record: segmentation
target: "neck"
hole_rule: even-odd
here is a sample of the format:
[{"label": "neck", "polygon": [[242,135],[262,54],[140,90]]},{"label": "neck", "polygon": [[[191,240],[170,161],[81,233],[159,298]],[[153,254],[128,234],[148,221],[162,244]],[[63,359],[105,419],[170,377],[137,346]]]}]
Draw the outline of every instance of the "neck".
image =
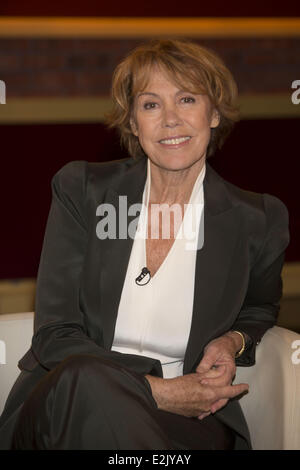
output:
[{"label": "neck", "polygon": [[168,170],[155,165],[150,159],[151,177],[151,186],[149,202],[151,203],[161,204],[165,203],[171,205],[175,203],[185,204],[189,201],[195,182],[205,163],[205,158],[202,158],[190,167],[182,170]]}]

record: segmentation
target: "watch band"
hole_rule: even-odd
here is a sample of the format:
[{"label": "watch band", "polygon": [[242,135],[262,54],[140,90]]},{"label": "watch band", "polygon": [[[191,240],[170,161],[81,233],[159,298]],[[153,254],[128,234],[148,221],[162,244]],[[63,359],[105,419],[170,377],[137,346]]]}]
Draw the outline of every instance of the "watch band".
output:
[{"label": "watch band", "polygon": [[246,348],[246,343],[245,339],[244,334],[239,331],[235,330],[231,331],[240,335],[242,339],[242,346],[240,350],[236,353],[235,358],[239,358],[242,355]]}]

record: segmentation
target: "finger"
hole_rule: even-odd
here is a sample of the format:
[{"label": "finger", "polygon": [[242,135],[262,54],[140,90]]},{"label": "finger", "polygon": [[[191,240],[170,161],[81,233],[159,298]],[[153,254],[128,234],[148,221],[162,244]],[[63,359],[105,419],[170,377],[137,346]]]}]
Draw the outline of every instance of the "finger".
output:
[{"label": "finger", "polygon": [[210,415],[212,413],[210,412],[205,412],[201,413],[198,417],[199,420],[201,420]]},{"label": "finger", "polygon": [[212,387],[219,387],[230,386],[232,382],[232,379],[226,375],[227,376],[223,375],[222,376],[214,378],[210,378],[201,380],[200,383],[202,385]]},{"label": "finger", "polygon": [[223,365],[215,367],[212,368],[208,371],[200,375],[204,376],[203,377],[203,379],[201,379],[201,384],[202,382],[204,383],[206,379],[214,379],[219,377],[223,375],[226,371],[226,367]]},{"label": "finger", "polygon": [[213,374],[207,373],[200,382],[202,385],[217,386],[222,386],[231,385],[233,378],[232,373],[227,369],[225,368],[221,370],[217,374]]},{"label": "finger", "polygon": [[201,361],[197,367],[196,372],[201,373],[207,372],[208,371],[215,365],[217,358],[215,354],[207,353],[206,353]]},{"label": "finger", "polygon": [[249,391],[249,385],[244,383],[240,384],[237,384],[228,386],[220,387],[215,389],[218,397],[219,399],[224,398],[233,398],[242,394]]},{"label": "finger", "polygon": [[227,399],[221,399],[214,403],[211,407],[211,412],[214,413],[222,408],[227,404],[229,400]]}]

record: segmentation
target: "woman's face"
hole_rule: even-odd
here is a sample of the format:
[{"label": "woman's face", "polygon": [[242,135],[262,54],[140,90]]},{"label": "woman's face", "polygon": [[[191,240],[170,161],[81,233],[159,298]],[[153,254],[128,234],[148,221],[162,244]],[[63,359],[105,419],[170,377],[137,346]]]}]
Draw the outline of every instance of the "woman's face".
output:
[{"label": "woman's face", "polygon": [[136,94],[134,105],[134,116],[131,122],[132,132],[137,136],[144,151],[153,163],[166,170],[185,170],[201,160],[204,162],[207,147],[210,140],[210,129],[219,125],[219,115],[212,107],[207,95],[190,93],[180,89],[159,69],[153,71],[145,91]]}]

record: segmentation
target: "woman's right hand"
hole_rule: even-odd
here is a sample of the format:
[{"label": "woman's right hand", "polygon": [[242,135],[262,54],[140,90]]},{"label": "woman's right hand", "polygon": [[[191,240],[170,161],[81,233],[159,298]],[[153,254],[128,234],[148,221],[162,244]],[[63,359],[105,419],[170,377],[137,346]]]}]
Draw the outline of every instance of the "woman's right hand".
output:
[{"label": "woman's right hand", "polygon": [[151,387],[153,397],[157,404],[158,408],[170,412],[188,417],[197,417],[210,412],[213,404],[222,399],[229,400],[249,390],[248,384],[239,384],[222,386],[210,385],[205,385],[201,384],[202,374],[198,373],[192,373],[170,379],[165,379],[148,375],[145,376]]}]

